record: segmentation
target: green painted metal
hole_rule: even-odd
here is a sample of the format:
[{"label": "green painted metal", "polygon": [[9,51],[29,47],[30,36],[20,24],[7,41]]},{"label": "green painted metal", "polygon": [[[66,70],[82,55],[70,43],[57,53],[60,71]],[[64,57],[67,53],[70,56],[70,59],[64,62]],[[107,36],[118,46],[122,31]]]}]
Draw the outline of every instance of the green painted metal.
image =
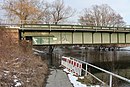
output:
[{"label": "green painted metal", "polygon": [[102,43],[110,43],[110,34],[108,33],[102,33]]},{"label": "green painted metal", "polygon": [[[50,35],[46,36],[42,37],[43,36],[38,37],[40,36],[33,36],[33,45],[53,45],[58,44],[56,45],[60,44],[58,45],[63,44],[124,44],[126,43],[125,40],[125,38],[128,44],[129,42],[130,44],[130,38],[129,40],[130,34],[116,33],[104,33],[94,32],[96,33],[88,32],[72,32],[74,33],[68,32],[50,32],[51,35],[49,36]],[[53,37],[51,36],[52,34],[53,36]],[[126,34],[126,38],[125,37]]]},{"label": "green painted metal", "polygon": [[50,45],[71,44],[126,44],[130,43],[130,28],[120,27],[111,27],[99,26],[95,26],[77,25],[65,25],[45,24],[29,24],[31,25],[27,24],[29,25],[24,25],[20,28],[21,32],[22,38],[24,38],[28,36],[31,36],[33,40],[33,44],[36,45]]},{"label": "green painted metal", "polygon": [[72,44],[72,33],[70,32],[62,32],[61,36],[61,40],[62,44]]},{"label": "green painted metal", "polygon": [[128,34],[126,34],[126,43],[130,43],[130,33]]},{"label": "green painted metal", "polygon": [[101,41],[101,33],[94,33],[93,36],[93,43],[101,43],[99,44],[103,43]]},{"label": "green painted metal", "polygon": [[92,33],[86,32],[84,34],[84,43],[86,43],[91,44],[92,42]]},{"label": "green painted metal", "polygon": [[61,35],[60,37],[61,33],[57,32],[50,32],[50,35],[51,33],[54,37],[50,40],[50,44],[61,44]]},{"label": "green painted metal", "polygon": [[82,44],[83,43],[82,38],[82,33],[78,32],[74,32],[76,33],[73,33],[73,43],[76,44]]},{"label": "green painted metal", "polygon": [[47,29],[51,29],[49,28],[54,29],[85,29],[98,30],[109,31],[107,30],[112,31],[116,31],[114,32],[119,31],[130,31],[130,28],[126,27],[115,27],[101,26],[94,26],[80,25],[73,25],[59,24],[58,25],[52,24],[24,24],[24,26],[23,24],[21,28],[26,29],[33,28],[37,29],[35,28],[39,29],[37,28]]},{"label": "green painted metal", "polygon": [[119,33],[119,43],[125,43],[125,34],[123,33]]},{"label": "green painted metal", "polygon": [[111,36],[111,43],[118,43],[118,42],[117,39],[118,41],[117,37],[117,33],[112,33]]}]

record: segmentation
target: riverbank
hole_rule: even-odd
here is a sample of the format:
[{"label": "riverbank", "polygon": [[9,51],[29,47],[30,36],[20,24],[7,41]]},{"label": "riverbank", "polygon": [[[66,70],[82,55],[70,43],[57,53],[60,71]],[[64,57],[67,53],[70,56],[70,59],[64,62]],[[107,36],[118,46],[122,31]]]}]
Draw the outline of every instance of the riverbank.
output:
[{"label": "riverbank", "polygon": [[32,50],[32,46],[31,42],[25,41],[26,40],[20,41],[18,42],[20,43],[16,43],[13,38],[15,37],[10,33],[9,34],[9,29],[8,31],[3,28],[0,28],[0,87],[43,87],[44,83],[45,85],[45,80],[44,80],[48,70],[47,64],[43,60],[42,62],[41,57],[34,55]]},{"label": "riverbank", "polygon": [[75,87],[101,87],[98,85],[94,85],[90,84],[86,85],[88,84],[84,84],[77,80],[79,79],[83,79],[85,77],[81,76],[83,77],[78,77],[74,75],[74,74],[70,72],[66,69],[63,69],[64,72],[66,72],[70,81],[73,85]]}]

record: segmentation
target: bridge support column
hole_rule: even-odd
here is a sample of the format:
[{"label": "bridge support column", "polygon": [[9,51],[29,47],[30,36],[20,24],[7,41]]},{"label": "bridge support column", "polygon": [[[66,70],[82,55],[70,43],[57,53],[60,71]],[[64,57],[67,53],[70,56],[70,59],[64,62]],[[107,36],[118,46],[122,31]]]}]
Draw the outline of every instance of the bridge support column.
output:
[{"label": "bridge support column", "polygon": [[54,47],[50,45],[49,48],[49,54],[48,52],[49,56],[49,63],[52,67],[53,63],[53,57],[52,59],[53,51]]}]

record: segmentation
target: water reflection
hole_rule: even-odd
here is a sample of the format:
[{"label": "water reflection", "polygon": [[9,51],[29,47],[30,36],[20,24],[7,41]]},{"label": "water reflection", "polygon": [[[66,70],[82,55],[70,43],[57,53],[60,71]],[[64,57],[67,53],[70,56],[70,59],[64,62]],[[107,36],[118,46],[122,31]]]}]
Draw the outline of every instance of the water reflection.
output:
[{"label": "water reflection", "polygon": [[[59,61],[61,57],[60,56],[60,55],[69,56],[85,61],[100,67],[104,69],[112,72],[127,78],[130,78],[130,51],[101,51],[93,49],[93,47],[89,49],[82,48],[80,47],[64,46],[58,47],[60,46],[56,47],[55,47],[53,51],[53,65],[58,66],[59,66],[60,62],[61,61]],[[107,83],[110,83],[108,82],[109,76],[99,71],[95,71],[95,69],[91,69],[91,72],[95,74],[98,77]],[[112,87],[130,87],[130,85],[125,86],[123,86],[127,84],[125,83],[126,84],[121,84],[119,85],[120,82],[122,82],[118,79],[113,77],[113,82],[115,86]],[[43,47],[44,51],[49,52],[47,51],[49,50],[45,50],[45,48],[44,49]],[[49,59],[49,57],[46,58]],[[47,49],[49,48],[46,48]]]},{"label": "water reflection", "polygon": [[64,51],[64,55],[74,57],[81,60],[91,63],[102,68],[115,73],[117,70],[122,69],[130,69],[130,51],[103,51],[92,49],[82,49],[78,47],[73,48],[71,47],[67,47],[63,49]]}]

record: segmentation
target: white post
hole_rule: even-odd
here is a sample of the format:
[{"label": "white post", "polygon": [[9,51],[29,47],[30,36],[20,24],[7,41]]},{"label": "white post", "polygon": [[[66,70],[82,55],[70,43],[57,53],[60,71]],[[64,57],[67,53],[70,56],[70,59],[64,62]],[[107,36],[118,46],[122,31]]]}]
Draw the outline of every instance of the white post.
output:
[{"label": "white post", "polygon": [[86,69],[85,76],[89,75],[88,74],[88,65],[86,63]]},{"label": "white post", "polygon": [[109,81],[109,87],[112,87],[112,75],[110,75],[110,81],[109,79],[110,83]]}]

